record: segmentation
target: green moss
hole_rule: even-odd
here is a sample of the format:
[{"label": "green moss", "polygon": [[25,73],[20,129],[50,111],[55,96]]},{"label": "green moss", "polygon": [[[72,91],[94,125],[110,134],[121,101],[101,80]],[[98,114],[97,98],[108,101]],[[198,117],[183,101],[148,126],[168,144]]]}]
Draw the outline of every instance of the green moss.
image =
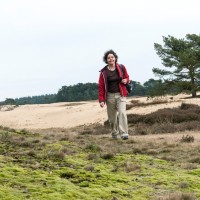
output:
[{"label": "green moss", "polygon": [[[0,154],[0,199],[7,200],[29,199],[33,200],[37,199],[41,200],[48,199],[53,200],[68,199],[72,200],[83,199],[91,200],[98,199],[113,199],[114,197],[121,200],[132,199],[141,200],[156,199],[157,194],[180,191],[185,192],[191,192],[195,193],[197,197],[200,197],[200,169],[187,170],[181,169],[178,164],[158,159],[152,156],[145,155],[121,154],[117,154],[111,159],[105,159],[101,157],[96,147],[89,145],[87,149],[82,149],[74,142],[64,141],[50,142],[42,146],[40,142],[34,143],[34,148],[27,146],[14,145],[17,140],[21,137],[19,133],[9,133],[10,138],[1,142]],[[23,135],[25,141],[39,140],[41,135],[34,135],[28,134]],[[64,154],[63,149],[69,147],[76,150],[73,154]],[[95,151],[96,155],[95,159],[87,159],[91,151]],[[187,187],[180,187],[182,182],[187,182]],[[32,150],[35,154],[27,154]],[[61,152],[63,156],[58,158]]]}]

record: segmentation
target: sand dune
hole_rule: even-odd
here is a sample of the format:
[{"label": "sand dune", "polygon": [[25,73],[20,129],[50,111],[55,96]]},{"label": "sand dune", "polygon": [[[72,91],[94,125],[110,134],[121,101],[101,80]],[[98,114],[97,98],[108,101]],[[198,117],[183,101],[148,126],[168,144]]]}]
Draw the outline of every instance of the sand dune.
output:
[{"label": "sand dune", "polygon": [[[21,129],[35,129],[58,128],[68,128],[86,124],[97,123],[95,122],[103,123],[107,118],[106,108],[100,108],[98,101],[90,101],[86,102],[70,103],[71,102],[48,104],[26,105],[16,107],[12,110],[8,111],[1,109],[0,114],[0,125],[12,128]],[[173,97],[172,101],[170,99],[168,103],[133,108],[127,111],[127,113],[143,114],[150,113],[162,108],[170,108],[179,106],[182,102],[200,104],[200,98],[188,99],[182,99],[187,95],[180,95]],[[134,99],[136,99],[142,102],[149,102],[146,97],[139,98],[135,98],[129,97],[127,101],[129,102]]]}]

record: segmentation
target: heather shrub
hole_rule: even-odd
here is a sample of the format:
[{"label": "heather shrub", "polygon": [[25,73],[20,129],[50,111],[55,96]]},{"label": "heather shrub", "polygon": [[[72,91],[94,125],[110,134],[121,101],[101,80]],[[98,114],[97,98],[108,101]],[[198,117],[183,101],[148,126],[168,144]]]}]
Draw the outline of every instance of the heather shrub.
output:
[{"label": "heather shrub", "polygon": [[191,131],[196,130],[196,131],[200,130],[200,106],[191,104],[187,104],[183,103],[178,107],[174,108],[168,108],[160,109],[155,112],[144,115],[133,114],[129,114],[128,117],[128,121],[130,129],[131,131],[132,129],[134,134],[142,135],[151,134],[168,133],[172,133],[180,131],[184,131],[188,130]]},{"label": "heather shrub", "polygon": [[128,117],[128,119],[129,123],[134,124],[140,122],[147,123],[145,124],[164,123],[168,122],[175,123],[179,123],[189,121],[200,121],[200,117],[199,115],[200,111],[200,107],[196,105],[188,106],[188,104],[187,104],[184,106],[189,108],[183,110],[182,105],[180,107],[176,108],[168,108],[160,109],[155,112],[144,115],[129,114]]},{"label": "heather shrub", "polygon": [[184,142],[189,143],[194,142],[194,137],[189,135],[184,136],[184,134],[182,138],[181,137],[181,142]]},{"label": "heather shrub", "polygon": [[134,100],[130,101],[130,104],[127,104],[126,109],[128,110],[134,107],[140,107],[144,106],[142,107],[151,105],[164,104],[169,102],[167,100],[157,99],[150,102],[146,103],[145,102],[141,102],[138,100]]}]

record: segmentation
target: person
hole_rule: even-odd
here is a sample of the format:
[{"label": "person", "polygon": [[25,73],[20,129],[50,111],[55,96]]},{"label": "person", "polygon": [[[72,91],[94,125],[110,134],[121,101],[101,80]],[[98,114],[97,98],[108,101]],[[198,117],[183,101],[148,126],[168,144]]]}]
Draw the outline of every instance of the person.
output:
[{"label": "person", "polygon": [[126,68],[123,64],[122,66],[124,70],[123,77],[122,76],[122,72],[120,68],[120,65],[117,63],[118,59],[118,55],[112,50],[107,50],[103,56],[103,60],[106,64],[106,66],[101,69],[100,72],[98,84],[98,97],[100,105],[103,109],[106,103],[107,108],[107,112],[109,123],[110,121],[111,129],[111,135],[113,139],[117,139],[118,135],[120,135],[122,139],[128,139],[129,134],[128,133],[128,127],[126,111],[126,98],[128,94],[127,90],[126,89],[126,84],[130,82],[128,73],[127,72]]}]

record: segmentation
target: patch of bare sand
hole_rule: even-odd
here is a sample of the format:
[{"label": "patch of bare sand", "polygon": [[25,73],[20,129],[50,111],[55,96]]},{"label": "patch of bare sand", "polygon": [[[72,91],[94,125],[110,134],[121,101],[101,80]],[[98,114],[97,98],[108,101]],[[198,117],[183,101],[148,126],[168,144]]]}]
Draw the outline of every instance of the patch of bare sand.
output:
[{"label": "patch of bare sand", "polygon": [[62,103],[46,104],[30,105],[26,105],[20,106],[11,111],[4,112],[0,112],[0,125],[18,129],[37,129],[58,128],[66,128],[73,127],[86,124],[95,123],[97,122],[101,123],[106,120],[106,108],[100,108],[99,104],[96,100],[91,102],[73,103]]},{"label": "patch of bare sand", "polygon": [[[103,123],[107,118],[106,105],[104,108],[100,108],[98,101],[89,101],[87,102],[83,102],[73,103],[69,102],[49,104],[25,105],[16,107],[15,109],[10,111],[0,112],[0,125],[7,127],[18,129],[35,129],[62,128],[69,128],[78,126],[86,124],[99,123]],[[166,108],[171,108],[175,107],[180,106],[182,102],[188,103],[192,103],[200,105],[200,98],[188,99],[182,99],[187,96],[187,95],[180,95],[173,97],[173,99],[168,102],[163,104],[151,105],[140,107],[135,107],[127,111],[127,113],[141,114],[145,114],[149,113],[154,112],[159,109]],[[148,103],[150,101],[145,97],[138,98],[128,97],[128,104],[131,100],[136,99],[140,101]]]}]

